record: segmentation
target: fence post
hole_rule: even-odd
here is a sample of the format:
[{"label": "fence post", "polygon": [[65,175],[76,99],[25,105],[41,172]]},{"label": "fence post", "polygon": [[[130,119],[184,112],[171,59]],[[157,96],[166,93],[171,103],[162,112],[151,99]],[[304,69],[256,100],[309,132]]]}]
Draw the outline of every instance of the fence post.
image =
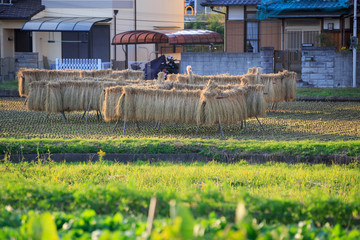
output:
[{"label": "fence post", "polygon": [[101,68],[101,59],[96,60],[98,61],[97,65],[97,69],[100,70]]},{"label": "fence post", "polygon": [[56,58],[56,70],[59,70],[59,58]]}]

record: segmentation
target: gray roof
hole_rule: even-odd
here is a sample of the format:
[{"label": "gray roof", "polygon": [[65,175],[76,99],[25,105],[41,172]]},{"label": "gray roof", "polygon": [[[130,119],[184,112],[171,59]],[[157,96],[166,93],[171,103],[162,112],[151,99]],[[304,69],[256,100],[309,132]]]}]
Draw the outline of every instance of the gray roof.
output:
[{"label": "gray roof", "polygon": [[261,4],[261,0],[203,0],[201,4],[203,6],[224,6],[241,5],[257,5]]},{"label": "gray roof", "polygon": [[1,5],[0,3],[0,19],[23,20],[31,19],[31,17],[35,15],[41,11],[45,9],[45,6],[41,5],[41,0],[16,0],[18,1],[13,1],[13,4],[7,4]]}]

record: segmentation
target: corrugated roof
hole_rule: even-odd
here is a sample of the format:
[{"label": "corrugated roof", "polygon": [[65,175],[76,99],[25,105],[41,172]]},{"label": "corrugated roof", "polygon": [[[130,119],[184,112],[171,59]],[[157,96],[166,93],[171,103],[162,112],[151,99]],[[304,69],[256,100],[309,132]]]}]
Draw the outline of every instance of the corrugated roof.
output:
[{"label": "corrugated roof", "polygon": [[204,6],[226,6],[243,5],[257,5],[261,3],[261,0],[204,0],[206,1],[202,1],[201,5]]},{"label": "corrugated roof", "polygon": [[219,33],[207,30],[195,29],[184,29],[182,30],[169,30],[153,31],[143,30],[129,31],[117,34],[112,40],[112,44],[116,45],[129,44],[146,44],[163,43],[167,43],[175,45],[194,44],[211,44],[209,43],[218,44],[223,43],[222,37]]},{"label": "corrugated roof", "polygon": [[100,17],[43,17],[45,18],[34,19],[27,22],[23,25],[22,30],[31,31],[47,31],[52,32],[79,31],[89,31],[94,24],[98,22],[107,22],[112,20],[112,18]]},{"label": "corrugated roof", "polygon": [[18,0],[13,2],[13,4],[0,4],[0,19],[19,20],[25,20],[32,19],[30,18],[45,9],[45,5],[41,5],[41,0]]}]

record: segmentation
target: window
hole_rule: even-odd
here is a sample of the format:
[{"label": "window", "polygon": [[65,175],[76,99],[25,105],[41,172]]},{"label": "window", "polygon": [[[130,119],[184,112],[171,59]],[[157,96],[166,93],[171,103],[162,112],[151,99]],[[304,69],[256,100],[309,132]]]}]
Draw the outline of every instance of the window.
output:
[{"label": "window", "polygon": [[319,35],[321,31],[320,21],[315,19],[313,20],[306,20],[304,19],[300,21],[289,20],[286,22],[285,35],[285,44],[286,50],[301,50],[302,43],[310,43],[314,46],[319,46]]},{"label": "window", "polygon": [[0,0],[0,5],[11,5],[12,4],[12,0]]},{"label": "window", "polygon": [[246,33],[245,38],[246,36],[245,43],[245,52],[255,52],[253,53],[259,52],[260,42],[260,30],[259,21],[256,20],[256,12],[247,12],[246,15]]}]

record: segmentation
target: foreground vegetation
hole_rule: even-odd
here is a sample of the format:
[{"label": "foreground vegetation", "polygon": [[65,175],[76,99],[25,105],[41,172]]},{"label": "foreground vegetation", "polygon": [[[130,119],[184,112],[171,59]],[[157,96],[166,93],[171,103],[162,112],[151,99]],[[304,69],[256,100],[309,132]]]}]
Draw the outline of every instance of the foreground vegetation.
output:
[{"label": "foreground vegetation", "polygon": [[[55,163],[51,161],[13,164],[5,161],[0,166],[0,238],[16,237],[25,239],[43,236],[47,239],[56,239],[56,235],[64,239],[88,238],[98,236],[102,239],[147,239],[150,235],[152,239],[244,239],[300,239],[355,239],[359,238],[360,200],[360,172],[357,164],[342,166],[307,165],[303,164],[289,165],[281,164],[249,165],[245,162],[227,165],[214,162],[176,165],[168,163],[150,164],[146,162],[139,162],[132,164],[111,163],[104,161],[79,164]],[[151,197],[156,197],[157,201],[156,215],[152,231],[146,231],[148,209]]]},{"label": "foreground vegetation", "polygon": [[329,141],[331,142],[309,140],[307,141],[266,141],[244,140],[229,139],[225,140],[215,139],[206,139],[166,138],[151,137],[149,138],[140,138],[128,137],[126,138],[104,139],[96,140],[90,139],[42,139],[38,138],[30,139],[0,138],[0,152],[10,157],[12,154],[18,156],[18,160],[22,159],[24,154],[57,153],[98,153],[100,149],[106,153],[142,153],[153,154],[164,153],[168,154],[187,153],[200,153],[220,161],[227,154],[238,155],[242,153],[262,153],[307,156],[324,156],[336,154],[343,154],[354,157],[360,156],[360,140],[343,142],[339,141]]}]

